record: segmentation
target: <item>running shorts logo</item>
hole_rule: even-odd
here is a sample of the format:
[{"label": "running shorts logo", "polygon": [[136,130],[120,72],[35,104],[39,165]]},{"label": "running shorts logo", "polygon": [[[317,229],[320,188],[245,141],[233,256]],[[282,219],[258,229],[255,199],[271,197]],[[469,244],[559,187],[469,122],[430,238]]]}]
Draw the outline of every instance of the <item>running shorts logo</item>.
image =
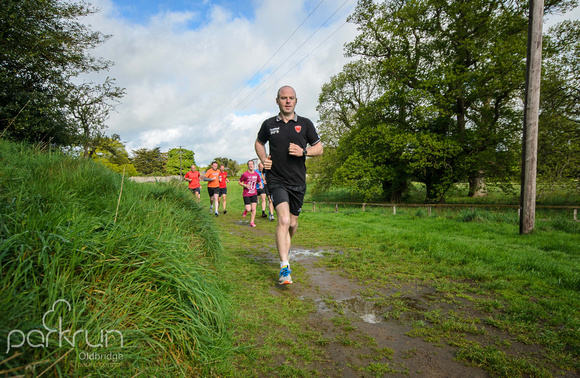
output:
[{"label": "running shorts logo", "polygon": [[301,130],[301,126],[295,126],[295,129],[298,134]]}]

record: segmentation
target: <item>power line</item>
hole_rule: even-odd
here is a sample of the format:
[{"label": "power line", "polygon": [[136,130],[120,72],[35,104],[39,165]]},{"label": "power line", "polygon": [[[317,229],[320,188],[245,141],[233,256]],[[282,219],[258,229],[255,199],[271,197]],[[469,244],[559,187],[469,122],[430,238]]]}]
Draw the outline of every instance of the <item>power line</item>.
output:
[{"label": "power line", "polygon": [[[210,119],[207,124],[209,124],[230,105],[231,102],[252,82],[266,66],[276,55],[286,44],[311,16],[320,6],[324,0],[321,0],[318,4],[307,16],[297,28],[293,32],[271,56],[256,72],[224,106],[215,114]],[[186,142],[189,142],[192,138],[191,139]]]},{"label": "power line", "polygon": [[[276,83],[280,81],[282,77],[286,75],[309,56],[325,42],[340,29],[347,23],[345,22],[316,47],[311,51],[302,59],[289,70],[284,73],[277,81],[268,88],[269,89]],[[349,0],[346,0],[331,16],[327,18],[325,22],[320,26],[289,56],[291,56],[306,44],[306,42],[312,38]],[[285,61],[277,67],[274,71],[247,96],[239,103],[241,104],[262,85],[288,61]],[[245,106],[238,111],[240,111],[244,109],[252,103],[263,94],[266,92],[264,91],[259,95],[255,97],[252,101]]]},{"label": "power line", "polygon": [[[265,90],[255,97],[242,108],[238,108],[241,104],[253,94],[288,61],[286,60],[282,63],[272,72],[255,88],[231,110],[236,111],[244,110],[284,77],[317,50],[346,24],[348,22],[345,21],[318,45],[299,61],[281,76]],[[224,107],[212,117],[208,123],[208,125],[233,102],[232,101],[236,98],[273,58],[299,29],[321,4],[323,0],[310,12],[310,13],[294,32],[285,41],[268,60],[236,94],[228,102]],[[313,33],[292,52],[289,56],[293,55],[298,51],[322,28],[337,14],[350,0],[345,0]],[[210,129],[208,128],[204,133],[196,135],[196,138],[203,138],[209,133]],[[227,114],[220,119],[218,124],[222,123],[227,116]],[[193,140],[193,137],[183,143],[186,144]]]},{"label": "power line", "polygon": [[345,22],[340,26],[324,40],[317,46],[312,50],[302,59],[298,62],[291,68],[287,71],[277,80],[273,83],[244,107],[237,111],[241,111],[245,109],[252,103],[257,99],[268,91],[277,83],[291,71],[295,68],[306,59],[323,44],[339,30],[345,25],[348,23],[346,22]]}]

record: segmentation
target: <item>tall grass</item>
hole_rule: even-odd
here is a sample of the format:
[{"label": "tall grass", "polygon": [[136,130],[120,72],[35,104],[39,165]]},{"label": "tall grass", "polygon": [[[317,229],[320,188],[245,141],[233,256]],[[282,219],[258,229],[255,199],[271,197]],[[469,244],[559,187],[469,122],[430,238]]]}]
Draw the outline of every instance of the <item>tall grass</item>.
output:
[{"label": "tall grass", "polygon": [[[228,356],[232,347],[228,332],[229,306],[220,283],[220,265],[221,243],[213,222],[185,189],[168,184],[143,185],[125,181],[117,221],[115,215],[122,177],[93,162],[35,150],[29,147],[0,140],[0,356],[0,373],[51,376],[87,375],[100,376],[131,376],[137,374],[165,376],[210,374],[215,364]],[[71,330],[69,334],[50,333],[44,324],[52,329]],[[66,342],[77,332],[74,342]],[[22,340],[21,334],[29,336],[29,340]]]}]

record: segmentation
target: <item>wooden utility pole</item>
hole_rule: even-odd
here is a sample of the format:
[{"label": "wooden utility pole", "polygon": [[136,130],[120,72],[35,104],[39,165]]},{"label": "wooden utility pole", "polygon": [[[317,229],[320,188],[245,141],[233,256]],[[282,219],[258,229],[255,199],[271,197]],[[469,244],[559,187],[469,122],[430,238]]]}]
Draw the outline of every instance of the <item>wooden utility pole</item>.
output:
[{"label": "wooden utility pole", "polygon": [[181,155],[182,151],[181,146],[179,146],[179,152],[180,168],[180,181],[183,181],[182,166],[182,159]]},{"label": "wooden utility pole", "polygon": [[526,72],[526,79],[522,152],[521,192],[520,201],[520,234],[527,234],[533,231],[535,223],[536,184],[538,129],[542,54],[542,33],[544,0],[530,0]]}]

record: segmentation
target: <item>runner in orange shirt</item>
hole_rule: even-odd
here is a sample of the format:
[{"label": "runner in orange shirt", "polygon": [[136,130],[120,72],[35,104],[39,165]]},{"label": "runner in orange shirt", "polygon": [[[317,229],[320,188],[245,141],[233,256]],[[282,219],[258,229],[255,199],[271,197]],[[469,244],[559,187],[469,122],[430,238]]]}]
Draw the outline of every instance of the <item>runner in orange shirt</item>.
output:
[{"label": "runner in orange shirt", "polygon": [[213,199],[213,204],[210,210],[213,208],[215,211],[215,216],[218,216],[218,207],[219,185],[219,175],[220,171],[218,169],[218,164],[215,160],[211,165],[211,168],[207,170],[204,176],[204,181],[208,181],[208,193],[210,197],[210,200]]}]

